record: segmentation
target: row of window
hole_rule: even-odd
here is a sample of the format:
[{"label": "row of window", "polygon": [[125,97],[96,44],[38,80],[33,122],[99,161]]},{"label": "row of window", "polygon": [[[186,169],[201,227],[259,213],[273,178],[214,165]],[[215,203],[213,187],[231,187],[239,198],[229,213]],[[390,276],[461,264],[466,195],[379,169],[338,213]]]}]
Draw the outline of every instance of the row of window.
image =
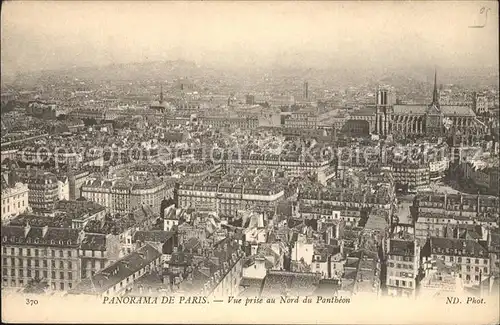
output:
[{"label": "row of window", "polygon": [[[83,249],[81,251],[81,255],[91,257],[89,256],[96,257],[104,257],[104,251],[87,250]],[[122,239],[121,235],[120,238],[121,239]]]},{"label": "row of window", "polygon": [[[2,213],[10,213],[10,205],[4,205],[2,209]],[[20,208],[25,206],[25,202],[24,200],[21,202],[17,202],[17,208],[20,209]],[[15,208],[15,204],[14,207],[12,208]]]},{"label": "row of window", "polygon": [[411,264],[402,264],[398,263],[396,264],[392,262],[390,262],[389,265],[389,267],[393,267],[407,269],[413,269],[413,265]]},{"label": "row of window", "polygon": [[[484,273],[488,273],[488,269],[489,268],[485,267],[481,269],[481,268],[476,266],[474,269],[476,273],[477,272],[483,271]],[[469,272],[472,270],[471,266],[467,265],[466,267],[466,271]]]},{"label": "row of window", "polygon": [[[24,279],[19,279],[16,284],[16,280],[15,279],[11,279],[11,281],[4,277],[3,280],[3,285],[6,286],[13,286],[11,287],[23,286],[26,284],[25,283]],[[59,290],[65,290],[65,284],[64,282],[60,282],[59,285]],[[56,283],[52,283],[52,288],[54,291],[57,287]],[[70,289],[74,286],[73,285],[72,283],[68,283],[68,289]],[[28,281],[28,279],[26,282],[27,285]]]},{"label": "row of window", "polygon": [[[47,256],[49,250],[33,248],[10,248],[10,255],[16,255],[16,253],[20,256],[36,256],[34,257],[41,256]],[[64,249],[56,250],[53,249],[49,251],[51,252],[50,256],[55,257],[56,257],[56,251],[58,251],[58,257],[62,258],[65,257],[64,254]],[[2,247],[3,254],[7,255],[9,251],[7,247]],[[66,255],[68,257],[72,257],[72,250],[66,250]]]},{"label": "row of window", "polygon": [[403,256],[395,255],[391,255],[389,258],[393,260],[398,261],[412,262],[414,261],[414,257],[410,256]]},{"label": "row of window", "polygon": [[[211,199],[212,201],[215,196],[220,197],[226,197],[227,201],[231,198],[236,199],[241,199],[241,195],[252,195],[271,196],[276,194],[280,192],[273,193],[273,191],[266,189],[259,190],[257,189],[247,189],[243,192],[241,192],[241,188],[234,192],[229,189],[227,191],[223,190],[219,190],[218,192],[213,192],[197,193],[194,191],[183,190],[179,191],[179,196],[193,197],[193,200],[201,200],[205,197],[207,201]],[[219,200],[224,200],[223,198]]]},{"label": "row of window", "polygon": [[[451,204],[447,204],[445,208],[444,203],[440,202],[432,202],[420,201],[419,204],[420,207],[426,207],[430,208],[432,207],[440,209],[444,209],[453,211],[468,210],[471,212],[476,212],[478,206],[474,205],[460,204],[461,203]],[[482,212],[486,212],[489,211],[494,212],[498,209],[494,207],[480,206],[479,210]]]},{"label": "row of window", "polygon": [[[15,268],[11,269],[10,270],[10,276],[15,277],[21,277],[19,278],[26,277],[31,278],[32,276],[36,278],[43,278],[47,279],[48,277],[48,271],[33,270],[29,269],[25,270],[21,268],[16,270],[18,271],[17,273]],[[59,279],[64,281],[65,277],[65,272],[60,271],[62,272],[59,272]],[[73,272],[67,272],[67,280],[73,280]],[[9,274],[8,269],[4,268],[2,270],[2,275],[4,276],[8,276]],[[52,271],[51,274],[51,279],[56,279],[56,271]]]},{"label": "row of window", "polygon": [[397,280],[389,279],[389,285],[394,285],[400,287],[404,287],[413,288],[413,281],[400,280],[396,279]]},{"label": "row of window", "polygon": [[[48,266],[48,260],[28,259],[24,259],[18,258],[17,261],[17,265],[14,257],[10,258],[10,266],[18,265],[21,266],[23,265],[23,261],[25,262],[24,265],[31,267],[42,267],[47,268]],[[64,261],[59,261],[58,265],[55,260],[51,260],[51,267],[55,269],[57,264],[61,269],[65,268],[65,265]],[[67,261],[66,264],[66,268],[70,269],[73,268],[73,264],[71,261]],[[8,262],[8,258],[4,257],[2,263],[3,261],[3,266],[7,266]]]},{"label": "row of window", "polygon": [[[471,280],[471,276],[468,274],[467,273],[465,277],[466,281],[470,281]],[[479,281],[479,275],[475,275],[474,278],[475,281]],[[459,278],[462,278],[462,274],[459,274]]]},{"label": "row of window", "polygon": [[[462,263],[464,260],[466,264],[471,264],[471,258],[467,258],[463,259],[462,257],[458,257],[456,258],[453,256],[448,256],[450,257],[443,256],[444,260],[448,259],[451,262],[455,262],[456,259],[456,262],[461,263]],[[476,258],[474,261],[475,264],[481,264],[481,259]],[[482,261],[484,265],[488,265],[488,259],[482,259]],[[436,257],[438,256],[434,255],[435,258],[438,258]]]}]

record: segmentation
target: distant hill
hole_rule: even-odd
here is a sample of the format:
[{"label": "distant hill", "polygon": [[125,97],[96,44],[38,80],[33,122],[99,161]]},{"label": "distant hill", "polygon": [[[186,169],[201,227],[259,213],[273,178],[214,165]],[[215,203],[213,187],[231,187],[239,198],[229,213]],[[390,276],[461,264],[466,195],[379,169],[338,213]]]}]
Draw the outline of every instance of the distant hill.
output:
[{"label": "distant hill", "polygon": [[180,77],[189,77],[201,74],[199,67],[194,62],[184,61],[168,61],[160,62],[156,61],[154,62],[128,63],[89,67],[77,67],[54,70],[46,70],[37,72],[25,73],[17,76],[17,82],[28,82],[43,79],[45,80],[53,78],[62,79],[66,78],[73,79],[111,81],[141,80]]},{"label": "distant hill", "polygon": [[[434,67],[426,65],[390,66],[374,66],[367,63],[355,65],[334,61],[329,64],[325,63],[325,67],[307,67],[307,63],[294,65],[283,62],[259,66],[250,64],[237,67],[225,66],[221,64],[215,64],[204,66],[198,66],[195,62],[182,60],[116,64],[88,67],[80,67],[25,73],[16,77],[16,83],[27,85],[35,85],[41,81],[55,81],[80,79],[84,80],[107,81],[133,81],[187,78],[208,80],[213,77],[232,84],[247,78],[261,80],[265,74],[270,76],[274,79],[311,80],[322,80],[331,85],[354,86],[369,83],[386,83],[396,86],[417,83],[428,83],[433,81]],[[439,83],[447,84],[451,83],[474,87],[498,85],[499,71],[488,67],[477,69],[468,69],[452,67],[437,67]]]}]

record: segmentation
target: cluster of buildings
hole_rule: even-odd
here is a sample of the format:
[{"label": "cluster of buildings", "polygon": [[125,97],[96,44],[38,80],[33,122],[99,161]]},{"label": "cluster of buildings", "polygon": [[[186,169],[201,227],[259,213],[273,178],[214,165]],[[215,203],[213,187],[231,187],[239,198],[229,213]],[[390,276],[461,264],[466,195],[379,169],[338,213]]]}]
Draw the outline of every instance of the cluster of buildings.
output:
[{"label": "cluster of buildings", "polygon": [[104,205],[111,213],[130,212],[143,205],[149,206],[156,210],[160,211],[161,202],[165,199],[173,196],[173,187],[160,179],[146,175],[131,175],[120,178],[114,179],[101,178],[103,179],[91,178],[81,185],[81,197],[86,199]]},{"label": "cluster of buildings", "polygon": [[[474,95],[472,104],[452,102],[452,96],[439,93],[436,79],[430,105],[396,99],[394,89],[382,86],[373,93],[353,88],[333,98],[315,101],[316,92],[307,81],[299,87],[300,96],[288,92],[253,94],[232,91],[220,86],[216,95],[187,80],[179,80],[164,94],[161,83],[159,100],[151,101],[153,85],[132,91],[138,85],[102,86],[98,91],[71,89],[71,99],[27,101],[23,110],[13,109],[2,121],[2,289],[99,296],[174,295],[193,295],[209,297],[238,296],[256,297],[310,295],[346,297],[354,295],[416,297],[465,293],[478,296],[494,293],[499,276],[498,144],[487,131],[488,102],[479,94]],[[480,147],[484,155],[456,156],[465,144],[472,151]],[[450,193],[441,189],[451,183],[456,188]],[[462,183],[474,184],[467,195]]]}]

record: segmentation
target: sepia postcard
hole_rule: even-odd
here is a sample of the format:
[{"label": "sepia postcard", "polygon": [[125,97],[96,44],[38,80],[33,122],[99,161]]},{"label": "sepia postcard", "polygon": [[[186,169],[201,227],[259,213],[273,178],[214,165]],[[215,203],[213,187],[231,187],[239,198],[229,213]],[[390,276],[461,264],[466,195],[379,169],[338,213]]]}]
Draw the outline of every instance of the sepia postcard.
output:
[{"label": "sepia postcard", "polygon": [[500,324],[499,89],[499,4],[492,1],[4,1],[1,12],[1,264],[2,323],[78,323],[327,324]]}]

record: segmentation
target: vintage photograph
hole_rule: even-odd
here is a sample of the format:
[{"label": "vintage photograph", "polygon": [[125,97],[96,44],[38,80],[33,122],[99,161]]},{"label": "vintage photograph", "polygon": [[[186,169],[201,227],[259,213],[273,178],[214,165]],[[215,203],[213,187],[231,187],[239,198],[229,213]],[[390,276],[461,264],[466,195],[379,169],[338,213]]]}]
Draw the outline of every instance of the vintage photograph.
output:
[{"label": "vintage photograph", "polygon": [[58,323],[174,323],[455,324],[494,324],[500,322],[499,137],[499,36],[498,1],[4,1],[1,12],[1,173],[2,321]]}]

